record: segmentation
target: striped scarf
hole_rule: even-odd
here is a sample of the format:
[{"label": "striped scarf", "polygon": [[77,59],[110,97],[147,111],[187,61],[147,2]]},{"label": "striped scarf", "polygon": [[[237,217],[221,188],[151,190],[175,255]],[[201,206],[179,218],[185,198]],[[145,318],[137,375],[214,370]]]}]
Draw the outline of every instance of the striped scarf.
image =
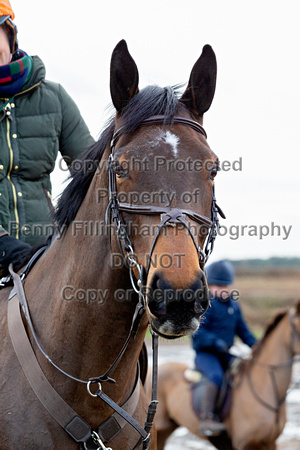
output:
[{"label": "striped scarf", "polygon": [[16,56],[17,59],[10,63],[6,65],[0,67],[0,97],[4,97],[8,98],[13,96],[19,92],[23,86],[28,80],[31,74],[32,70],[32,58],[23,51],[19,49]]}]

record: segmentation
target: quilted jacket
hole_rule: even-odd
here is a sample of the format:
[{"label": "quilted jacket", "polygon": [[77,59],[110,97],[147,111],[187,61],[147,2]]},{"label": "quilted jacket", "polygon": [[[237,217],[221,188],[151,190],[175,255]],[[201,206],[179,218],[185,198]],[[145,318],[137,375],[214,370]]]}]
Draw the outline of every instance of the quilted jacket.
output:
[{"label": "quilted jacket", "polygon": [[[45,80],[45,66],[38,56],[34,56],[32,75],[19,93],[14,96],[0,113],[0,165],[0,236],[6,232],[15,237],[30,244],[37,242],[41,237],[51,234],[51,189],[50,174],[53,170],[59,152],[68,165],[78,156],[81,151],[94,142],[85,123],[82,118],[76,105],[61,85]],[[0,99],[0,109],[6,103],[8,99]]]}]

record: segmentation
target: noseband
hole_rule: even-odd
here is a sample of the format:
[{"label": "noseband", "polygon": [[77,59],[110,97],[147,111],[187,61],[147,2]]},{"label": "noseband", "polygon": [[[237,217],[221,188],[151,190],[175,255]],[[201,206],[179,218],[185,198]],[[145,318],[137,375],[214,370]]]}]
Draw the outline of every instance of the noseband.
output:
[{"label": "noseband", "polygon": [[[148,274],[151,263],[151,257],[162,228],[169,225],[174,226],[181,224],[188,230],[198,254],[200,268],[203,269],[205,264],[213,250],[216,237],[219,226],[218,213],[222,218],[226,217],[216,202],[214,184],[212,188],[212,195],[211,218],[205,216],[197,213],[191,210],[179,208],[169,208],[150,205],[142,205],[119,202],[117,189],[116,176],[113,167],[116,143],[125,132],[125,127],[120,127],[113,135],[110,148],[111,152],[108,162],[109,180],[109,202],[107,210],[106,219],[107,225],[113,221],[116,230],[118,242],[122,253],[127,252],[133,255],[133,247],[126,229],[126,225],[123,223],[120,212],[147,215],[161,215],[161,220],[153,238],[149,253],[146,270],[146,275]],[[186,216],[193,221],[210,229],[203,250],[198,244],[187,220]],[[197,122],[193,120],[177,116],[172,119],[172,124],[179,124],[190,127],[207,138],[207,135],[203,127]],[[157,115],[144,120],[140,123],[140,127],[156,125],[167,125],[165,116],[161,115]]]}]

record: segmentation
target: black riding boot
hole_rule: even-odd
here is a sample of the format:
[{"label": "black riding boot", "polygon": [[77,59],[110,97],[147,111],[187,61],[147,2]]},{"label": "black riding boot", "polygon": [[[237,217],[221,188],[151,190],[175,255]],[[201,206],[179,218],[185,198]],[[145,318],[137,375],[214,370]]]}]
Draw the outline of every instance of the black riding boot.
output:
[{"label": "black riding boot", "polygon": [[200,433],[205,436],[216,436],[222,433],[226,428],[224,424],[220,423],[214,414],[215,405],[219,389],[216,385],[207,378],[203,376],[199,385],[195,387],[193,394],[193,408],[197,416],[201,422]]}]

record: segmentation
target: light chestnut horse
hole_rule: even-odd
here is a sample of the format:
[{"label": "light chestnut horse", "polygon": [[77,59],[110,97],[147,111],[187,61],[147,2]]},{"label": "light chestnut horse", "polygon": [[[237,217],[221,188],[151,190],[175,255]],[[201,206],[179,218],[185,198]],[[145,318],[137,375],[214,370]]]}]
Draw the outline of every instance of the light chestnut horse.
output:
[{"label": "light chestnut horse", "polygon": [[[112,53],[110,89],[116,113],[96,144],[73,168],[73,178],[62,195],[56,216],[59,232],[25,279],[24,286],[34,330],[40,345],[61,371],[51,364],[40,351],[24,318],[30,341],[40,366],[50,384],[69,406],[88,423],[93,431],[114,413],[105,402],[87,392],[88,381],[111,370],[127,338],[140,297],[135,291],[147,286],[143,299],[144,311],[135,338],[130,339],[126,351],[112,372],[115,383],[102,382],[102,391],[118,405],[123,405],[130,397],[136,382],[138,361],[149,321],[159,335],[171,338],[193,333],[199,325],[200,317],[208,306],[209,299],[203,266],[204,260],[212,248],[205,249],[206,235],[216,216],[216,206],[213,194],[214,179],[218,169],[218,159],[208,146],[202,121],[213,100],[216,80],[216,58],[210,46],[206,46],[191,72],[189,84],[182,96],[175,88],[150,86],[139,91],[137,67],[129,52],[125,41],[121,41]],[[23,449],[75,449],[80,447],[50,415],[32,390],[16,356],[8,330],[7,313],[8,297],[11,287],[0,291],[0,446],[1,450]],[[127,424],[108,443],[115,450],[128,450],[136,447],[140,436]],[[142,388],[131,416],[143,427],[146,420],[148,403]],[[179,158],[185,166],[178,172],[174,164]],[[120,261],[124,256],[130,263],[130,272]],[[156,449],[156,439],[153,431],[150,448]],[[214,237],[208,235],[211,246]],[[202,224],[207,227],[199,233]],[[198,171],[192,165],[197,162]]]},{"label": "light chestnut horse", "polygon": [[[258,449],[272,450],[276,448],[276,440],[283,430],[286,422],[286,409],[285,398],[291,380],[293,356],[300,353],[300,300],[294,308],[277,315],[267,328],[263,338],[256,346],[249,360],[243,361],[238,372],[235,376],[229,415],[225,420],[228,435],[211,438],[211,442],[219,449],[253,450]],[[191,386],[184,378],[184,373],[187,368],[184,364],[170,362],[159,366],[159,385],[158,396],[159,402],[156,423],[158,443],[158,449],[162,450],[168,437],[179,426],[184,426],[191,432],[199,437],[200,423],[192,409]]]}]

